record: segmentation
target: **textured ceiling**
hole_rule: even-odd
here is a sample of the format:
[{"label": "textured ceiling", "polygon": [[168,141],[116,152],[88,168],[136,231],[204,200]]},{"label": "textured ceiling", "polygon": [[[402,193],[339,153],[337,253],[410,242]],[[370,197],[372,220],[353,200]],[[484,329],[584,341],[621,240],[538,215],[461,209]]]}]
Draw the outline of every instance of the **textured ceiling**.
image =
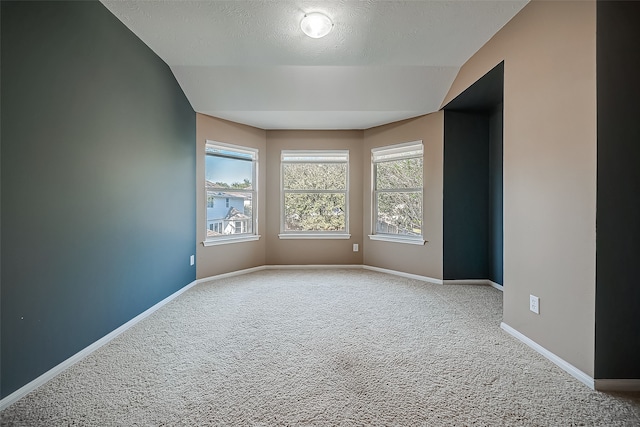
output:
[{"label": "textured ceiling", "polygon": [[[528,0],[456,0],[370,1],[358,0],[324,1],[269,0],[258,1],[238,0],[214,1],[102,0],[103,4],[168,64],[195,110],[199,112],[265,129],[361,129],[437,111],[461,65],[485,43],[525,5]],[[321,39],[311,39],[301,32],[299,25],[304,13],[323,12],[334,21],[333,32]]]}]

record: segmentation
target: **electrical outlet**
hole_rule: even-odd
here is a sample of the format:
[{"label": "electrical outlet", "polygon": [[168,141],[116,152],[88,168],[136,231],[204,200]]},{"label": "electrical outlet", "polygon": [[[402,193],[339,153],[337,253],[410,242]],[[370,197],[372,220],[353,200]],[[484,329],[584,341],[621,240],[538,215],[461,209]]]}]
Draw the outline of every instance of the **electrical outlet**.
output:
[{"label": "electrical outlet", "polygon": [[353,243],[353,250],[354,252],[358,252],[359,250],[359,246],[356,242],[354,245]]},{"label": "electrical outlet", "polygon": [[535,312],[533,313],[539,314],[539,299],[537,296],[531,295],[530,296],[530,311]]},{"label": "electrical outlet", "polygon": [[192,267],[195,263],[195,257],[196,256],[192,255],[190,257],[190,264]]}]

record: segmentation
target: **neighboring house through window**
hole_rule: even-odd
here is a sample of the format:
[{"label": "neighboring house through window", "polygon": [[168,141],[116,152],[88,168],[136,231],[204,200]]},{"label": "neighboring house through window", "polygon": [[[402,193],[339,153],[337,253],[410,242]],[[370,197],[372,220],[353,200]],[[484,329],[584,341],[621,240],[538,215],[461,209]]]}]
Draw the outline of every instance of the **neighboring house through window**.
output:
[{"label": "neighboring house through window", "polygon": [[281,228],[280,238],[349,238],[348,217],[348,198],[349,154],[348,150],[282,150],[281,155]]},{"label": "neighboring house through window", "polygon": [[258,154],[257,149],[216,142],[207,141],[206,145],[205,168],[205,187],[207,204],[206,213],[206,223],[207,235],[204,246],[232,241],[257,239],[257,196],[256,185]]},{"label": "neighboring house through window", "polygon": [[373,206],[372,231],[371,239],[395,241],[418,244],[424,244],[422,225],[423,219],[423,146],[422,141],[413,142],[372,149],[373,191],[372,202]]}]

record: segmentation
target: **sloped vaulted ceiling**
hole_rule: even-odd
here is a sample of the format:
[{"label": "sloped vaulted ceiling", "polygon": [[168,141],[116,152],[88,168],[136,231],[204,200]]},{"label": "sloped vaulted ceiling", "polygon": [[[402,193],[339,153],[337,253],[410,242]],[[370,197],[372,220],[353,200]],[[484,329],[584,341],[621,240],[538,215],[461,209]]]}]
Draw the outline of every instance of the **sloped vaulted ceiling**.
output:
[{"label": "sloped vaulted ceiling", "polygon": [[[437,111],[461,65],[527,4],[528,0],[363,1],[359,0],[321,1],[271,0],[183,1],[102,0],[103,4],[169,65],[195,110],[199,112],[265,129],[362,129]],[[300,21],[306,13],[319,11],[328,15],[334,22],[333,32],[321,39],[308,38],[300,29]]]}]

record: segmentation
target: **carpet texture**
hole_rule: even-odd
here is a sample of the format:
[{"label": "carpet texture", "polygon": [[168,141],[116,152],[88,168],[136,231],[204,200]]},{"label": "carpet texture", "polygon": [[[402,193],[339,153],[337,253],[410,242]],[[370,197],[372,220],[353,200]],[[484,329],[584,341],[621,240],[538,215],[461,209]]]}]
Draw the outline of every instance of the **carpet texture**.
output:
[{"label": "carpet texture", "polygon": [[13,426],[314,426],[640,426],[640,393],[617,394],[594,392],[500,329],[503,295],[492,287],[432,284],[364,270],[270,270],[199,284],[89,356],[0,413],[2,425]]}]

